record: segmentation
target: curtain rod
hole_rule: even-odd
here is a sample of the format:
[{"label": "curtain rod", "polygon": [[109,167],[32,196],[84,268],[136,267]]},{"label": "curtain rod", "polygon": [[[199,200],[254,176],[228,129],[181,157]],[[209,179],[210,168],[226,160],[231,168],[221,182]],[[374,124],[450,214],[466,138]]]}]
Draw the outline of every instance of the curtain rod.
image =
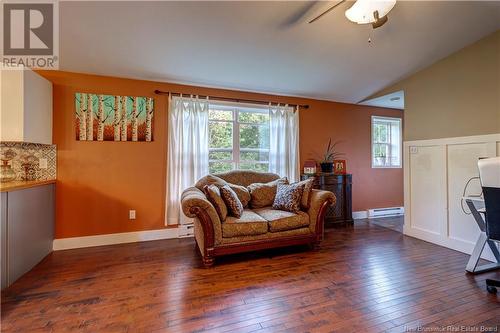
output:
[{"label": "curtain rod", "polygon": [[[242,99],[225,97],[211,96],[199,95],[195,95],[201,98],[208,98],[213,100],[226,101],[230,101],[244,103],[252,103],[256,104],[269,105],[269,101],[256,100],[246,99]],[[170,94],[174,96],[175,96],[192,95],[190,94],[185,94],[173,92],[167,92],[159,90],[155,90],[154,93],[158,95],[166,95]],[[306,104],[302,105],[292,104],[288,104],[288,106],[294,107],[298,106],[299,108],[308,109],[309,105]],[[281,103],[273,102],[276,104],[287,104],[285,103]]]}]

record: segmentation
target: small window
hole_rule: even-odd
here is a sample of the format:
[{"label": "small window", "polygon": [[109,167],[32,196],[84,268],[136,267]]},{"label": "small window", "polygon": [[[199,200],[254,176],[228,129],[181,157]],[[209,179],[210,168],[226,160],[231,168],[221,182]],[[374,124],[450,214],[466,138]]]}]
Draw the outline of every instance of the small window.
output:
[{"label": "small window", "polygon": [[401,118],[395,118],[372,116],[372,168],[401,168],[401,155],[402,137]]},{"label": "small window", "polygon": [[237,103],[211,103],[209,110],[209,173],[216,173],[228,171],[235,169],[242,169],[268,172],[269,168],[269,141],[270,137],[269,128],[269,109],[265,107],[250,106]]}]

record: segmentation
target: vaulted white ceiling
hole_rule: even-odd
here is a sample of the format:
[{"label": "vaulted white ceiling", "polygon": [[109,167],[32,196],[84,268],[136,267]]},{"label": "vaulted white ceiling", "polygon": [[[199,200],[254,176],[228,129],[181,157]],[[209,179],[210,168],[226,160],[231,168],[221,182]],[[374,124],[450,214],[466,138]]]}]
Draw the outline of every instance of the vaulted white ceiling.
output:
[{"label": "vaulted white ceiling", "polygon": [[389,16],[389,23],[377,30],[351,23],[344,17],[344,12],[352,3],[345,3],[314,24],[307,24],[308,20],[332,4],[331,2],[265,2],[261,1],[143,2],[70,2],[60,2],[60,69],[70,71],[253,91],[348,102],[357,102],[408,75],[419,70],[499,29],[500,25],[500,2],[462,1],[429,2],[425,1],[399,1]]}]

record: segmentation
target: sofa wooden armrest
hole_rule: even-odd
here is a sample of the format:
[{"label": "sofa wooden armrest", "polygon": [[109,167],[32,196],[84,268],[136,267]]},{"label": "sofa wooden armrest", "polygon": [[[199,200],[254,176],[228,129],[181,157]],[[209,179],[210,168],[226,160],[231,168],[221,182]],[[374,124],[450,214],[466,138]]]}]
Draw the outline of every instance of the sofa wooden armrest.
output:
[{"label": "sofa wooden armrest", "polygon": [[214,206],[209,202],[204,193],[195,187],[190,187],[183,192],[181,199],[181,205],[184,214],[188,217],[197,219],[196,223],[200,224],[202,231],[195,227],[195,237],[200,249],[203,259],[204,264],[208,266],[213,263],[213,250],[216,243],[219,243],[222,236],[221,226],[221,222]]},{"label": "sofa wooden armrest", "polygon": [[307,212],[309,216],[310,220],[310,225],[309,225],[311,232],[315,233],[319,243],[323,238],[323,233],[324,225],[323,221],[327,210],[330,205],[334,205],[336,202],[336,197],[332,192],[320,190],[313,189],[311,195],[310,206]]}]

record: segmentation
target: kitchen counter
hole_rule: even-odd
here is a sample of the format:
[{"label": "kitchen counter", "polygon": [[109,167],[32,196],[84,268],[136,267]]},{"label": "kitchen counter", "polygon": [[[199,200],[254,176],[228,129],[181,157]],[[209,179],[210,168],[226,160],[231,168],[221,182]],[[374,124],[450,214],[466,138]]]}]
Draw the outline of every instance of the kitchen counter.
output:
[{"label": "kitchen counter", "polygon": [[50,180],[46,180],[24,181],[20,180],[18,181],[14,181],[2,183],[0,183],[0,192],[7,192],[29,188],[39,186],[56,183],[55,182],[57,181],[54,179]]}]

